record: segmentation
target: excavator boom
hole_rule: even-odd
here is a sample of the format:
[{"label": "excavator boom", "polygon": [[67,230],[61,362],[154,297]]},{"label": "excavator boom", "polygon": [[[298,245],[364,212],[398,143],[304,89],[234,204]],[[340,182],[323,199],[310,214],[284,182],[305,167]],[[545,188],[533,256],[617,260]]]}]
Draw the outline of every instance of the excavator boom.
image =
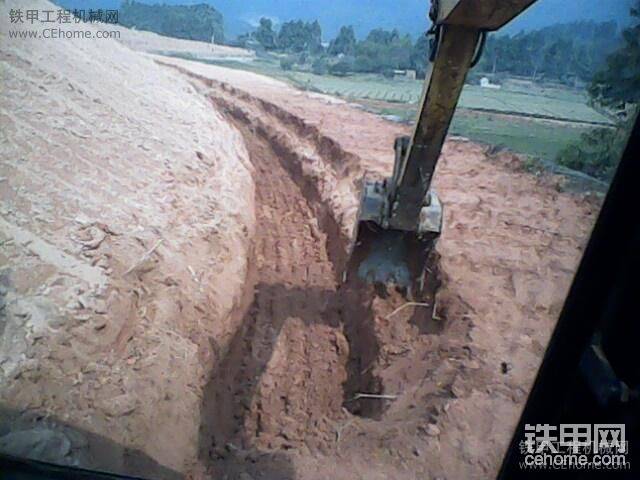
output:
[{"label": "excavator boom", "polygon": [[487,32],[500,28],[532,4],[536,0],[433,0],[430,15],[433,25],[429,33],[433,35],[430,56],[413,136],[397,138],[395,144],[395,160],[392,176],[384,181],[363,180],[363,193],[349,262],[346,273],[347,278],[355,276],[369,283],[400,286],[413,291],[422,289],[426,261],[441,231],[442,207],[436,193],[431,191],[431,183],[443,145],[469,69],[476,63],[480,56]]}]

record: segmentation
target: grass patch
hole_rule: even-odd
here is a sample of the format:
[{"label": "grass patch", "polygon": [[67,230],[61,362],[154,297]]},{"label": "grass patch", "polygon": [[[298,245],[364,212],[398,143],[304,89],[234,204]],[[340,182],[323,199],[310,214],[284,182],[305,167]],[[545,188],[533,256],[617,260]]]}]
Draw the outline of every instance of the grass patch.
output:
[{"label": "grass patch", "polygon": [[503,146],[515,152],[522,153],[534,157],[542,158],[549,161],[553,161],[558,153],[568,145],[579,140],[582,133],[589,131],[592,127],[540,120],[467,111],[456,111],[449,133],[466,137],[472,140],[498,146]]}]

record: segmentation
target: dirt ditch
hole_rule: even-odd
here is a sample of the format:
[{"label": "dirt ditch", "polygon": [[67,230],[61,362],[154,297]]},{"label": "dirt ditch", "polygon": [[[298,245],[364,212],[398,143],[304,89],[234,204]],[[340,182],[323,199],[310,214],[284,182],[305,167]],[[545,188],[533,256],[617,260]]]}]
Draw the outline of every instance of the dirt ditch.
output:
[{"label": "dirt ditch", "polygon": [[[343,285],[341,281],[349,239],[322,196],[322,187],[304,166],[308,162],[277,127],[252,115],[249,109],[256,108],[297,139],[305,138],[320,156],[331,155],[333,165],[343,174],[353,160],[306,126],[268,105],[255,105],[250,97],[238,94],[228,86],[206,93],[216,108],[224,113],[243,135],[254,168],[257,226],[253,249],[253,265],[241,326],[220,358],[205,391],[201,432],[201,455],[213,466],[227,471],[240,452],[262,455],[266,452],[290,450],[327,453],[335,448],[337,426],[354,415],[374,421],[380,419],[392,401],[379,395],[385,395],[384,382],[376,373],[381,352],[375,317],[382,310],[391,310],[403,299],[392,296],[383,302],[386,306],[374,305],[372,291],[359,285]],[[235,95],[232,102],[225,94]]]},{"label": "dirt ditch", "polygon": [[[287,152],[267,140],[265,133],[252,129],[235,116],[233,121],[244,135],[255,170],[258,227],[254,247],[253,298],[238,331],[212,380],[207,410],[212,412],[211,446],[218,454],[232,444],[241,448],[286,449],[301,447],[318,448],[334,439],[332,422],[343,416],[342,405],[348,405],[351,411],[370,416],[375,415],[371,408],[351,406],[360,403],[352,399],[356,392],[381,393],[381,383],[369,373],[376,358],[377,348],[370,307],[360,296],[347,293],[339,284],[346,243],[335,236],[338,229],[334,221],[318,203],[317,195],[301,174]],[[320,210],[325,214],[321,220],[315,212]]]}]

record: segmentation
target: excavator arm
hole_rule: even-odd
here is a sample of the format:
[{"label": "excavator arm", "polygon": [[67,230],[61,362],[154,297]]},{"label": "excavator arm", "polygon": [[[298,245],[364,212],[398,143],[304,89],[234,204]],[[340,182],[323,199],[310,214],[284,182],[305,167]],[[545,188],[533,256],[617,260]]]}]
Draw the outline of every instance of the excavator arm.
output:
[{"label": "excavator arm", "polygon": [[442,207],[436,194],[431,191],[431,183],[444,142],[468,72],[480,56],[487,32],[499,29],[531,5],[536,0],[433,0],[430,15],[433,25],[429,33],[433,35],[423,91],[412,137],[399,137],[395,143],[395,160],[392,176],[384,181],[363,180],[363,192],[350,259],[346,273],[347,278],[354,275],[367,282],[377,284],[392,284],[414,290],[422,288],[425,263],[441,231]]}]

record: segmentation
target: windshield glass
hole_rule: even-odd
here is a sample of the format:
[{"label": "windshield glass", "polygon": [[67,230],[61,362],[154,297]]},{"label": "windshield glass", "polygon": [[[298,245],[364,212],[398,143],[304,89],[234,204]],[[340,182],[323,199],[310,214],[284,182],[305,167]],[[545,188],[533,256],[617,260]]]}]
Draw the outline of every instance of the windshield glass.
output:
[{"label": "windshield glass", "polygon": [[[0,5],[0,453],[12,456],[148,478],[314,479],[319,478],[490,478],[496,475],[638,111],[640,95],[640,4],[637,0],[439,1],[434,5],[420,0],[232,2],[228,1],[4,0]],[[494,14],[477,6],[495,4]]]}]

